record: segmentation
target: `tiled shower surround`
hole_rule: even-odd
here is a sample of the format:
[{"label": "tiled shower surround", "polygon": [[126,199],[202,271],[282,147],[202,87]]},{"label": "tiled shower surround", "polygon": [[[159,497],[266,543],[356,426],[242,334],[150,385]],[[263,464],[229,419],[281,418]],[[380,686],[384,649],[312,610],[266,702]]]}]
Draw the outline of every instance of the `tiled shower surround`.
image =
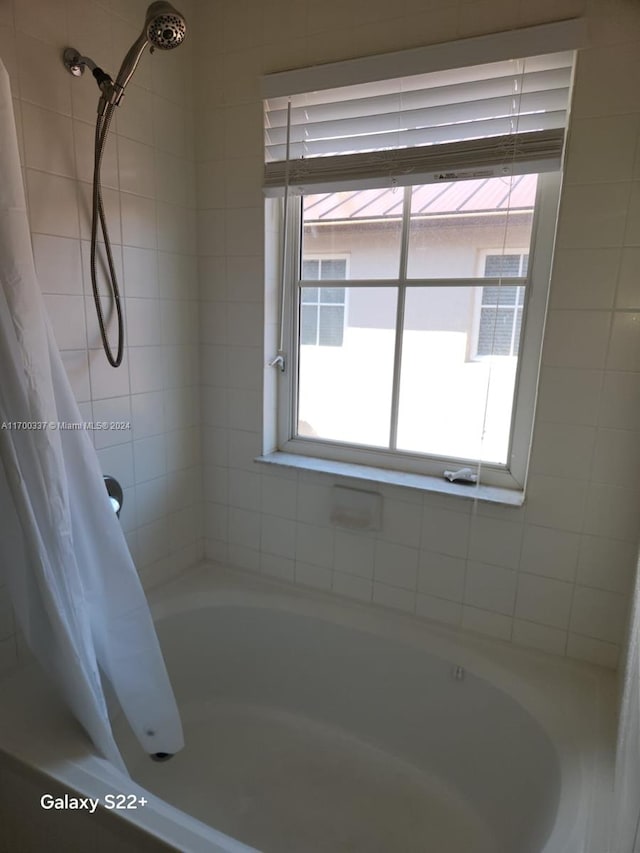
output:
[{"label": "tiled shower surround", "polygon": [[[640,9],[632,0],[481,0],[463,3],[456,0],[195,0],[178,3],[192,27],[187,42],[177,51],[146,57],[127,91],[104,167],[105,198],[123,277],[129,342],[124,369],[112,371],[101,353],[87,275],[88,203],[96,88],[90,76],[75,81],[61,69],[60,50],[70,43],[114,71],[142,24],[147,0],[0,0],[0,55],[10,71],[20,129],[36,261],[53,326],[86,419],[132,420],[132,431],[109,437],[123,443],[98,447],[105,472],[114,473],[125,485],[124,525],[144,581],[149,585],[205,556],[250,570],[548,651],[615,667],[624,633],[640,520]],[[262,196],[262,112],[259,77],[264,73],[445,41],[585,15],[592,44],[579,55],[526,504],[518,509],[384,486],[383,529],[369,535],[342,530],[329,522],[331,487],[359,482],[266,466],[253,459],[274,448],[275,370],[265,366],[276,350],[276,236]],[[16,646],[7,598],[0,586],[0,667],[15,662]],[[204,488],[204,546],[201,515]]]}]

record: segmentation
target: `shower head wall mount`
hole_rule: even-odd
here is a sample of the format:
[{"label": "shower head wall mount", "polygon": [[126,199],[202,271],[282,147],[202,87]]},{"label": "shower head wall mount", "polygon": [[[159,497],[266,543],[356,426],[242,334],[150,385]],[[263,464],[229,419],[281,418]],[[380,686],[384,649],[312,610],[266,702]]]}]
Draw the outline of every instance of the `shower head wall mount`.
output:
[{"label": "shower head wall mount", "polygon": [[163,50],[170,50],[182,44],[186,35],[186,22],[184,16],[169,3],[159,0],[150,4],[146,12],[144,28],[125,56],[115,81],[90,58],[71,47],[66,48],[63,54],[63,62],[68,71],[74,76],[78,77],[82,75],[86,66],[91,71],[102,93],[99,104],[99,112],[103,112],[107,105],[119,105],[127,85],[134,73],[145,49],[148,44],[152,53],[156,48]]}]

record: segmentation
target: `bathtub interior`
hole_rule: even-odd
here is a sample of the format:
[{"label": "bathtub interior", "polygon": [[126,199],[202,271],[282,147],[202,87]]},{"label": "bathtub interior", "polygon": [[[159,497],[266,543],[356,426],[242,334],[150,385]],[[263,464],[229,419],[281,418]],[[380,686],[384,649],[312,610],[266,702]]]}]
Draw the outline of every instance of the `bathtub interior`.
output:
[{"label": "bathtub interior", "polygon": [[541,853],[554,824],[560,795],[561,775],[557,750],[536,720],[518,703],[484,679],[467,672],[462,679],[453,677],[452,662],[399,642],[307,615],[264,607],[223,606],[168,616],[159,622],[159,635],[184,719],[187,748],[164,765],[143,759],[122,728],[120,738],[133,777],[138,783],[184,811],[251,846],[274,853],[366,850],[370,853],[400,848],[406,853],[435,849],[443,853]]},{"label": "bathtub interior", "polygon": [[[485,640],[388,612],[374,610],[205,563],[152,592],[150,599],[186,726],[187,749],[163,765],[148,760],[116,714],[114,724],[133,779],[126,778],[93,752],[87,739],[37,671],[20,670],[3,679],[0,706],[0,769],[9,757],[36,773],[30,796],[18,801],[14,785],[0,806],[0,816],[16,816],[14,851],[43,849],[29,842],[35,832],[49,838],[52,814],[39,809],[35,793],[54,783],[86,797],[129,790],[149,798],[144,810],[107,816],[149,837],[149,850],[170,849],[181,853],[323,851],[437,850],[441,853],[603,853],[608,847],[615,713],[615,676],[610,672]],[[55,849],[129,852],[122,830],[97,834],[95,824],[84,837],[76,820]],[[463,681],[452,678],[452,663],[467,667]],[[325,847],[310,843],[320,837]]]}]

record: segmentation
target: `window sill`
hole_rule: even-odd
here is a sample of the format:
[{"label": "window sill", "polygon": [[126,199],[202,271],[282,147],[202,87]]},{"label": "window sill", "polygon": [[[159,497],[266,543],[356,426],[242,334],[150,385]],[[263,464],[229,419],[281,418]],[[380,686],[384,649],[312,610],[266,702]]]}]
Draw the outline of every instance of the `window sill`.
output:
[{"label": "window sill", "polygon": [[463,485],[432,476],[401,472],[387,469],[276,451],[256,458],[255,461],[264,464],[273,465],[360,480],[364,480],[381,484],[404,487],[420,491],[458,497],[468,500],[474,500],[517,507],[524,503],[524,491],[485,485]]}]

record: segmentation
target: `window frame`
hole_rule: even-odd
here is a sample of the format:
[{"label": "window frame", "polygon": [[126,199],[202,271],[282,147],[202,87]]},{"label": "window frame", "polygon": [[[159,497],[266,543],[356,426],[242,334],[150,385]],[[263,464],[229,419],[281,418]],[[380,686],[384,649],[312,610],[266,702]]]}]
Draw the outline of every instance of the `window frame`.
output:
[{"label": "window frame", "polygon": [[[360,465],[403,473],[442,478],[444,470],[469,465],[478,471],[479,482],[487,486],[524,491],[531,448],[538,381],[561,184],[561,172],[539,172],[529,252],[529,284],[526,288],[520,354],[514,392],[508,460],[504,466],[478,460],[421,454],[297,435],[298,387],[298,357],[300,264],[302,243],[302,196],[289,197],[287,246],[288,250],[285,265],[287,288],[284,317],[284,339],[287,343],[286,370],[279,375],[277,444],[280,451],[332,462]],[[405,262],[398,279],[325,281],[324,286],[370,286],[399,287],[398,312],[404,311],[404,294],[409,286],[447,286],[457,279],[408,279],[406,273],[406,255],[409,232],[407,211],[405,211],[401,252]],[[399,363],[397,354],[393,381],[398,383]],[[470,282],[479,287],[483,279],[479,277]],[[401,342],[401,338],[396,340],[396,355]],[[368,189],[364,181],[361,189]]]}]

